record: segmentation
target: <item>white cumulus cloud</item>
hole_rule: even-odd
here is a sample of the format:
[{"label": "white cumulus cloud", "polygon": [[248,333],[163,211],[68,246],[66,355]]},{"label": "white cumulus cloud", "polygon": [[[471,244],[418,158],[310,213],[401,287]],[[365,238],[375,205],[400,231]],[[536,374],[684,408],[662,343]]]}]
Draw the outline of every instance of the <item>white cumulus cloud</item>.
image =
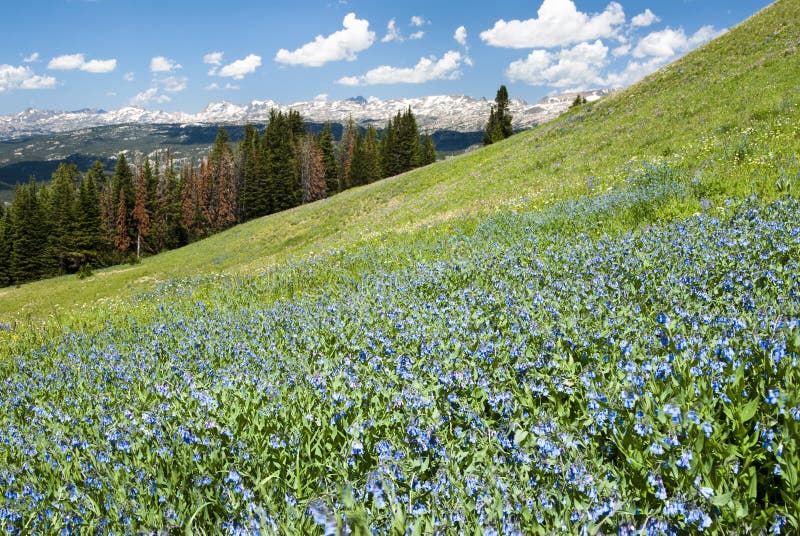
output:
[{"label": "white cumulus cloud", "polygon": [[404,40],[400,31],[396,25],[396,21],[393,17],[387,24],[387,32],[385,36],[381,39],[381,42],[385,43],[393,41],[397,41],[401,42]]},{"label": "white cumulus cloud", "polygon": [[228,83],[226,83],[223,87],[216,83],[212,83],[203,89],[210,90],[239,90],[240,86]]},{"label": "white cumulus cloud", "polygon": [[[668,28],[664,30],[650,33],[639,41],[633,49],[632,55],[637,59],[629,61],[622,71],[608,74],[605,80],[605,86],[626,86],[636,82],[674,60],[679,56],[688,52],[700,45],[726,32],[726,29],[717,30],[712,26],[704,26],[689,37],[682,28],[675,30]],[[613,54],[618,55],[624,54],[617,54],[617,48]]]},{"label": "white cumulus cloud", "polygon": [[357,18],[354,13],[349,13],[344,17],[343,24],[344,28],[326,37],[319,35],[314,40],[291,52],[285,49],[280,49],[275,57],[275,61],[289,65],[300,65],[318,67],[330,62],[343,60],[354,61],[357,57],[357,53],[367,49],[374,43],[375,33],[369,30],[369,21]]},{"label": "white cumulus cloud", "polygon": [[230,77],[236,80],[241,80],[248,74],[255,72],[257,68],[261,66],[262,62],[262,58],[260,56],[253,54],[249,54],[248,56],[242,59],[236,60],[229,64],[223,66],[218,69],[212,69],[217,76],[224,77]]},{"label": "white cumulus cloud", "polygon": [[151,59],[150,65],[150,69],[152,73],[169,72],[182,68],[182,66],[175,61],[169,58],[162,56],[156,56]]},{"label": "white cumulus cloud", "polygon": [[716,31],[713,26],[706,25],[702,27],[691,36],[687,36],[682,28],[675,30],[668,28],[664,30],[650,33],[639,41],[633,51],[633,56],[637,58],[653,57],[672,58],[679,54],[687,52],[708,41],[724,33],[726,30]]},{"label": "white cumulus cloud", "polygon": [[506,21],[501,19],[495,23],[494,27],[481,33],[480,38],[491,46],[510,48],[552,48],[595,39],[614,37],[619,34],[620,27],[626,20],[622,6],[616,2],[611,2],[602,13],[591,15],[578,11],[572,0],[544,0],[538,11],[538,18]]},{"label": "white cumulus cloud", "polygon": [[466,27],[462,25],[457,28],[452,38],[462,46],[465,47],[467,46],[467,32]]},{"label": "white cumulus cloud", "polygon": [[6,64],[0,64],[0,93],[16,89],[50,89],[56,87],[57,81],[54,77],[36,75],[30,67],[26,66],[14,66]]},{"label": "white cumulus cloud", "polygon": [[420,27],[424,25],[427,21],[422,17],[420,16],[412,16],[410,20],[411,25],[415,27]]},{"label": "white cumulus cloud", "polygon": [[350,86],[361,86],[383,84],[416,83],[422,83],[434,80],[456,80],[462,75],[460,68],[464,58],[461,53],[454,51],[448,51],[439,60],[434,56],[421,58],[415,66],[410,68],[404,68],[388,66],[381,66],[371,70],[360,76],[345,77],[338,80],[337,83]]},{"label": "white cumulus cloud", "polygon": [[40,57],[40,56],[38,52],[34,52],[29,56],[24,58],[22,62],[29,63],[38,62]]},{"label": "white cumulus cloud", "polygon": [[112,72],[116,69],[117,61],[116,59],[110,59],[108,60],[91,60],[83,64],[79,69],[83,71],[93,73],[107,73]]},{"label": "white cumulus cloud", "polygon": [[607,64],[608,48],[599,38],[593,43],[583,42],[571,48],[565,48],[558,52],[553,53],[540,49],[532,51],[527,58],[512,62],[505,73],[511,82],[521,81],[533,86],[541,86],[583,88],[595,85],[602,85],[603,81],[601,70]]},{"label": "white cumulus cloud", "polygon": [[188,77],[169,76],[156,80],[157,84],[161,87],[167,92],[174,93],[184,91],[188,86]]},{"label": "white cumulus cloud", "polygon": [[92,73],[109,73],[116,69],[117,59],[100,60],[94,59],[86,62],[85,54],[77,54],[62,55],[51,59],[48,65],[48,69],[53,70],[80,70]]},{"label": "white cumulus cloud", "polygon": [[223,52],[212,52],[204,55],[203,60],[204,63],[214,65],[221,65],[223,56]]},{"label": "white cumulus cloud", "polygon": [[133,72],[128,72],[123,75],[123,79],[126,81],[130,82],[134,80],[135,78],[135,76]]},{"label": "white cumulus cloud", "polygon": [[147,90],[136,95],[130,99],[130,103],[134,105],[145,105],[152,102],[162,104],[172,101],[170,97],[164,94],[159,94],[157,87],[152,87]]},{"label": "white cumulus cloud", "polygon": [[631,21],[632,25],[638,27],[646,27],[660,21],[660,18],[658,17],[648,8],[642,13],[633,17]]},{"label": "white cumulus cloud", "polygon": [[414,33],[409,36],[409,39],[414,40],[418,40],[423,38],[425,34],[425,32],[420,30]]}]

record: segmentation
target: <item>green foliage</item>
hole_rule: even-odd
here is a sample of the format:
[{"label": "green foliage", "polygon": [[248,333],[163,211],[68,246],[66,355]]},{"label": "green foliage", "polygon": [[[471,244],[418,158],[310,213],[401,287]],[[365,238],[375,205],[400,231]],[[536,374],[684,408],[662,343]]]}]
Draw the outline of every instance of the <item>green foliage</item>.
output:
[{"label": "green foliage", "polygon": [[507,138],[513,135],[512,118],[508,109],[509,105],[509,98],[506,86],[502,84],[497,92],[494,105],[492,106],[489,118],[486,125],[483,141],[485,146],[492,144]]}]

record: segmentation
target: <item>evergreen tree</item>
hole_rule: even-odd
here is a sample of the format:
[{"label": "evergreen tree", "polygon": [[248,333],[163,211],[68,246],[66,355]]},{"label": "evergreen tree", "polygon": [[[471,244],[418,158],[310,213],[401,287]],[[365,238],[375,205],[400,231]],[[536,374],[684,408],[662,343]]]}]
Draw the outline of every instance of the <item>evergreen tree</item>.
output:
[{"label": "evergreen tree", "polygon": [[[120,153],[117,162],[114,175],[111,180],[111,201],[113,201],[111,219],[111,228],[114,229],[114,244],[129,244],[136,238],[132,234],[134,227],[130,218],[133,211],[135,199],[135,180],[133,172],[128,164],[124,153]],[[120,222],[119,201],[120,197],[125,201],[124,210],[125,222]],[[118,236],[121,229],[124,229],[128,234],[127,238]]]},{"label": "evergreen tree", "polygon": [[6,232],[9,232],[11,251],[9,257],[9,274],[11,281],[17,284],[42,278],[48,275],[46,260],[48,252],[48,233],[44,213],[35,179],[27,185],[18,186],[15,192],[14,202],[11,207]]},{"label": "evergreen tree", "polygon": [[437,158],[436,150],[431,136],[427,133],[426,133],[423,140],[422,149],[421,165],[428,165],[436,162]]},{"label": "evergreen tree", "polygon": [[331,129],[330,123],[326,123],[319,140],[319,146],[322,153],[326,185],[327,197],[335,194],[338,190],[338,176],[337,163],[334,145],[334,138]]},{"label": "evergreen tree", "polygon": [[233,174],[233,157],[228,133],[224,128],[220,128],[214,145],[211,151],[208,162],[212,194],[210,216],[212,231],[216,231],[228,228],[236,222],[236,199],[235,184]]},{"label": "evergreen tree", "polygon": [[507,89],[503,84],[496,93],[495,103],[491,109],[490,116],[486,126],[483,141],[484,145],[488,145],[500,141],[513,135],[512,117],[509,112],[509,98]]},{"label": "evergreen tree", "polygon": [[9,264],[11,252],[11,248],[9,226],[9,211],[5,209],[4,205],[0,201],[0,287],[4,287],[11,284],[10,272],[9,271],[10,266]]},{"label": "evergreen tree", "polygon": [[103,240],[100,198],[98,194],[95,178],[96,174],[90,169],[85,175],[79,191],[77,217],[77,229],[75,237],[75,249],[80,253],[81,261],[80,265],[88,264],[96,267],[104,264],[105,249]]},{"label": "evergreen tree", "polygon": [[77,166],[73,163],[69,164],[62,163],[53,174],[49,185],[47,213],[47,226],[49,231],[48,242],[48,251],[44,260],[45,264],[49,266],[48,272],[59,273],[68,273],[77,270],[81,263],[80,255],[75,250],[75,237],[77,229],[77,202],[75,185],[80,176]]},{"label": "evergreen tree", "polygon": [[398,155],[396,147],[395,125],[392,119],[390,118],[382,134],[380,146],[380,150],[382,177],[390,177],[398,174],[400,167],[397,159]]},{"label": "evergreen tree", "polygon": [[354,187],[366,184],[366,167],[365,144],[364,139],[359,129],[355,129],[355,136],[353,144],[353,153],[350,165],[350,171],[347,183],[348,187]]},{"label": "evergreen tree", "polygon": [[124,255],[129,251],[131,241],[129,235],[128,224],[127,203],[125,194],[125,190],[121,188],[119,191],[119,195],[116,212],[116,218],[115,239],[114,244],[117,252]]},{"label": "evergreen tree", "polygon": [[363,170],[363,183],[368,184],[376,181],[381,178],[381,170],[380,143],[378,137],[378,133],[374,126],[369,126],[366,132],[362,148]]},{"label": "evergreen tree", "polygon": [[326,198],[327,185],[325,179],[325,173],[323,153],[313,136],[311,134],[304,136],[300,143],[299,157],[300,167],[300,175],[302,190],[302,202],[307,203]]},{"label": "evergreen tree", "polygon": [[357,128],[352,118],[350,118],[344,129],[338,145],[338,154],[337,154],[339,178],[338,190],[343,191],[351,187],[351,167],[356,147],[356,136]]},{"label": "evergreen tree", "polygon": [[496,105],[497,119],[499,123],[501,132],[503,139],[507,138],[513,135],[512,117],[509,110],[509,97],[507,89],[505,85],[501,85],[497,92],[495,100]]},{"label": "evergreen tree", "polygon": [[149,235],[151,219],[147,206],[148,196],[148,185],[149,177],[147,177],[145,171],[140,168],[137,178],[134,208],[132,215],[132,221],[134,226],[136,239],[136,256],[141,258],[142,242]]},{"label": "evergreen tree", "polygon": [[240,151],[242,162],[242,184],[239,190],[241,220],[245,221],[268,214],[270,205],[270,194],[267,184],[266,169],[263,165],[263,152],[257,129],[250,124],[245,127],[244,137],[240,144]]},{"label": "evergreen tree", "polygon": [[267,171],[271,180],[272,192],[272,209],[277,212],[297,206],[301,201],[301,192],[298,168],[293,140],[292,126],[287,115],[273,110],[270,114],[270,120],[265,134],[267,139],[266,143]]},{"label": "evergreen tree", "polygon": [[398,173],[403,173],[415,168],[419,165],[419,156],[420,136],[415,117],[409,106],[406,111],[396,117],[395,122],[396,135],[397,137],[395,149],[398,166]]},{"label": "evergreen tree", "polygon": [[170,152],[168,150],[163,177],[163,184],[159,201],[159,218],[163,223],[163,232],[160,239],[159,250],[166,249],[173,249],[185,245],[188,241],[188,235],[183,224],[182,211],[182,203],[183,183],[175,171]]}]

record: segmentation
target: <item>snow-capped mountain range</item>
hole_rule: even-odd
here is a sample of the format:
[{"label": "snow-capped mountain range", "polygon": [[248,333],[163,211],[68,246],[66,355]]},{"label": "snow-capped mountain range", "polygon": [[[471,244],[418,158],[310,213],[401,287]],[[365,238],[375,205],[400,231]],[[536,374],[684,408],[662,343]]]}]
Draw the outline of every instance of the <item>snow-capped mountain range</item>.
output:
[{"label": "snow-capped mountain range", "polygon": [[[110,111],[86,109],[70,112],[29,109],[16,114],[0,116],[0,139],[11,140],[33,136],[67,132],[92,127],[129,124],[229,124],[265,123],[272,108],[282,111],[294,110],[300,113],[307,122],[322,123],[327,122],[342,123],[351,118],[359,125],[383,127],[389,118],[410,106],[416,116],[420,130],[432,132],[444,130],[463,132],[483,131],[493,100],[447,95],[385,100],[359,97],[336,101],[321,100],[284,105],[270,100],[252,102],[243,106],[224,101],[210,104],[200,113],[151,111],[140,107],[129,106]],[[574,100],[578,93],[570,92],[546,98],[534,104],[517,99],[511,99],[510,108],[515,129],[525,129],[554,118],[564,112]],[[603,89],[581,92],[590,102],[614,90]]]}]

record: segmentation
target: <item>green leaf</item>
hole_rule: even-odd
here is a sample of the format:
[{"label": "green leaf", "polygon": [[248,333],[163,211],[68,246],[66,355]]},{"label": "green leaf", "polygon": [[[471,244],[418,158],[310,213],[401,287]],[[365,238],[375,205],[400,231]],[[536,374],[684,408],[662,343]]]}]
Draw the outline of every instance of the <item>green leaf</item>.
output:
[{"label": "green leaf", "polygon": [[729,492],[724,494],[712,496],[709,500],[713,505],[721,507],[729,504],[733,494]]},{"label": "green leaf", "polygon": [[743,407],[739,416],[741,423],[746,423],[754,417],[760,402],[757,398],[749,402]]}]

